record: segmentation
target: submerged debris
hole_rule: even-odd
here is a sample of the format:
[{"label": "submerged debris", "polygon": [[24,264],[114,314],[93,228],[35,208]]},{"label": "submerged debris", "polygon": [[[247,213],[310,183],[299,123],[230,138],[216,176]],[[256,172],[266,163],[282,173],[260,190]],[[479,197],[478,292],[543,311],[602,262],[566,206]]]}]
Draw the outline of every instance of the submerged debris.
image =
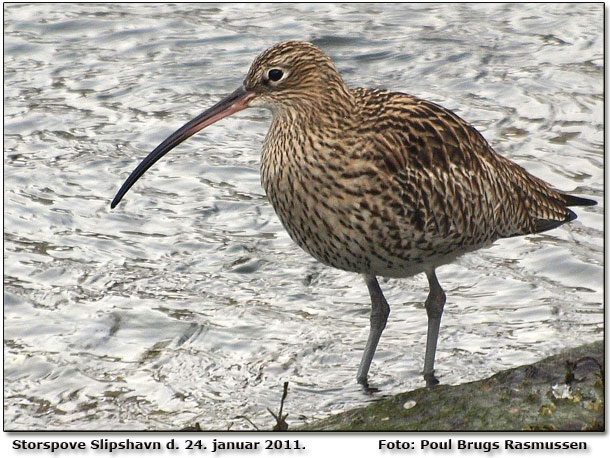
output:
[{"label": "submerged debris", "polygon": [[279,412],[276,416],[269,408],[267,409],[271,415],[275,418],[277,424],[273,427],[273,431],[288,431],[288,425],[285,420],[289,414],[283,415],[282,414],[285,399],[286,399],[287,395],[288,387],[288,382],[284,382],[283,391]]}]

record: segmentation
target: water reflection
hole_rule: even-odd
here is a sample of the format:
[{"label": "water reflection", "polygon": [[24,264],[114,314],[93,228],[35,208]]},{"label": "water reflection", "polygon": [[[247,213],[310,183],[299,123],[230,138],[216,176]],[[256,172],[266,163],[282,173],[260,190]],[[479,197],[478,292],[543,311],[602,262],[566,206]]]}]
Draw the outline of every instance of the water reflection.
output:
[{"label": "water reflection", "polygon": [[[251,429],[244,415],[263,428],[274,424],[266,408],[277,408],[284,380],[291,382],[287,404],[292,424],[370,401],[353,381],[367,333],[369,305],[365,286],[356,275],[325,268],[300,251],[287,237],[259,185],[259,152],[270,115],[253,109],[217,124],[172,153],[133,188],[121,208],[110,212],[108,203],[125,177],[148,151],[180,125],[231,91],[243,78],[253,57],[272,43],[284,39],[309,39],[327,50],[350,85],[393,88],[425,97],[451,108],[482,131],[496,149],[559,188],[601,200],[603,185],[603,50],[602,5],[457,5],[271,4],[244,11],[244,5],[106,5],[17,4],[5,6],[5,427],[11,429],[177,429],[197,421],[208,429]],[[448,297],[436,363],[444,384],[481,378],[498,370],[530,362],[567,347],[602,337],[602,206],[579,209],[579,220],[547,234],[507,240],[438,270]],[[371,378],[384,395],[420,386],[425,338],[425,279],[383,280],[382,285],[393,310],[371,370]]]}]

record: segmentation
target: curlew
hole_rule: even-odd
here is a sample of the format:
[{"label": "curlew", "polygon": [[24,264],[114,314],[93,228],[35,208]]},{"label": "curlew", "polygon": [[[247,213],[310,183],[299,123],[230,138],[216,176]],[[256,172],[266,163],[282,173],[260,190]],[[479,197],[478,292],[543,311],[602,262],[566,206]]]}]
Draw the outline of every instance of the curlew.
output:
[{"label": "curlew", "polygon": [[434,103],[403,93],[380,89],[348,88],[329,57],[318,48],[308,42],[290,41],[273,45],[254,60],[243,83],[238,89],[170,135],[143,160],[122,185],[111,205],[115,207],[135,182],[160,158],[189,137],[218,120],[249,107],[264,107],[272,111],[272,122],[262,147],[261,182],[269,200],[291,238],[305,251],[324,264],[363,275],[371,300],[370,330],[357,375],[357,382],[368,387],[368,371],[390,311],[389,306],[377,281],[377,276],[401,278],[425,272],[429,283],[429,293],[425,302],[428,323],[423,375],[428,387],[439,382],[434,374],[434,362],[441,319],[446,297],[434,270],[465,253],[490,245],[497,239],[546,231],[575,219],[577,215],[567,207],[597,204],[592,200],[562,193],[497,153],[477,130],[454,113]]}]

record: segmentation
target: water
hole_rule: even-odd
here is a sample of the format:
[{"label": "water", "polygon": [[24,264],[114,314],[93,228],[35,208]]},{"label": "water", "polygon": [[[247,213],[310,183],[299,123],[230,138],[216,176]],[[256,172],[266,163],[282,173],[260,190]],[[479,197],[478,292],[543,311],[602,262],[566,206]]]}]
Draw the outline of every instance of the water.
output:
[{"label": "water", "polygon": [[290,383],[285,409],[291,426],[422,385],[426,316],[422,303],[428,291],[425,276],[380,282],[393,309],[369,376],[381,392],[366,396],[353,380],[368,331],[369,302],[364,284],[357,275],[330,269],[312,260],[289,240],[259,185],[259,150],[271,116],[253,108],[218,123],[170,153],[140,180],[117,209],[110,211],[108,204],[128,174],[166,135],[240,85],[254,56],[277,40],[309,39],[330,53],[349,85],[392,88],[428,98],[456,111],[483,132],[496,149],[562,190],[598,199],[600,206],[577,209],[579,220],[547,233],[503,241],[437,270],[448,297],[437,354],[437,373],[447,385],[473,380],[603,337],[603,4],[385,5],[381,4],[259,5],[12,4],[4,6],[5,99],[4,174],[4,321],[5,429],[178,429],[196,422],[209,429],[253,429],[245,417],[264,429],[274,425],[266,407],[277,410],[284,380]]}]

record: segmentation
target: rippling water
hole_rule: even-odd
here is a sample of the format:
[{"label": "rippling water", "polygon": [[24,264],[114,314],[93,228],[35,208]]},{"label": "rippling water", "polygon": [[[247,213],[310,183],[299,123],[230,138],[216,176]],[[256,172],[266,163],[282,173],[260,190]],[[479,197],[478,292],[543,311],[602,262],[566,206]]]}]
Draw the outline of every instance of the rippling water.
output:
[{"label": "rippling water", "polygon": [[603,4],[385,5],[381,4],[259,5],[12,4],[4,6],[4,152],[4,321],[5,429],[177,429],[196,422],[209,429],[252,429],[243,416],[265,429],[274,423],[266,408],[277,409],[284,380],[291,382],[285,408],[292,425],[422,385],[426,316],[422,303],[428,293],[425,277],[381,282],[393,310],[369,376],[381,392],[370,397],[355,384],[355,375],[368,330],[369,301],[365,285],[357,275],[326,268],[298,249],[286,235],[259,185],[259,150],[271,117],[266,111],[249,110],[215,124],[168,155],[142,178],[118,208],[110,212],[109,202],[124,179],[145,155],[178,126],[238,87],[254,57],[275,41],[306,38],[329,52],[349,85],[392,88],[428,98],[452,109],[480,129],[497,150],[561,189],[597,199],[600,206],[577,209],[579,220],[545,234],[505,240],[437,270],[448,297],[437,354],[437,372],[443,383],[454,384],[479,378],[603,336]]}]

